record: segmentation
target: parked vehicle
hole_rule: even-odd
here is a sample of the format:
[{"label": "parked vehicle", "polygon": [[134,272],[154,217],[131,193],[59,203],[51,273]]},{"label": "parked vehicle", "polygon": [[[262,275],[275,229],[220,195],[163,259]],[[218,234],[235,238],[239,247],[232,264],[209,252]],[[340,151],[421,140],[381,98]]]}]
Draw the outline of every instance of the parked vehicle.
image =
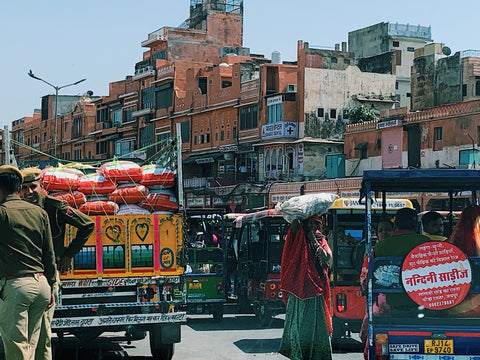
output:
[{"label": "parked vehicle", "polygon": [[237,261],[238,255],[236,252],[238,248],[236,244],[236,240],[234,239],[233,234],[237,219],[246,214],[240,213],[228,213],[224,215],[224,229],[223,234],[225,241],[226,255],[225,268],[226,274],[225,289],[227,296],[227,302],[234,303],[237,299],[236,289],[237,279]]},{"label": "parked vehicle", "polygon": [[270,209],[244,215],[237,218],[233,236],[233,241],[237,247],[235,252],[238,256],[237,275],[237,302],[241,312],[248,312],[253,311],[258,318],[261,325],[265,326],[269,323],[272,317],[285,311],[280,285],[280,270],[282,254],[285,240],[289,227],[288,222],[279,214],[274,214],[274,209]]},{"label": "parked vehicle", "polygon": [[[405,258],[393,256],[372,258],[371,251],[374,241],[371,228],[371,202],[373,193],[411,192],[448,192],[452,204],[457,196],[469,195],[473,204],[478,203],[478,192],[480,188],[480,170],[406,170],[364,171],[362,193],[365,194],[367,233],[367,246],[369,257],[368,282],[368,359],[409,359],[413,360],[450,359],[476,359],[480,357],[480,314],[474,306],[467,312],[460,310],[465,306],[469,307],[471,300],[477,298],[480,291],[480,283],[477,275],[480,271],[480,257],[468,257],[456,247],[446,242],[428,242],[415,247]],[[418,306],[400,312],[386,311],[373,314],[373,300],[379,293],[408,295]]]},{"label": "parked vehicle", "polygon": [[[150,347],[154,359],[172,359],[175,343],[180,342],[181,336],[181,326],[186,320],[186,313],[182,311],[184,280],[184,264],[180,255],[184,250],[183,231],[183,217],[179,214],[149,214],[138,215],[93,216],[96,225],[94,232],[87,241],[83,248],[75,257],[72,271],[61,275],[61,286],[59,294],[59,302],[51,325],[53,330],[59,334],[66,332],[72,333],[83,341],[90,341],[106,331],[111,332],[125,331],[129,339],[137,339],[145,337],[148,330],[150,337]],[[70,242],[74,237],[76,229],[67,226],[66,243]]]},{"label": "parked vehicle", "polygon": [[[360,203],[359,199],[349,198],[338,198],[328,210],[325,229],[328,234],[329,245],[332,251],[333,259],[331,270],[331,279],[330,283],[331,289],[333,332],[332,337],[332,345],[337,347],[342,337],[349,336],[351,332],[359,332],[366,308],[366,301],[360,286],[360,274],[365,252],[366,229],[365,224],[365,205]],[[384,205],[381,199],[375,199],[372,203],[371,209],[372,223],[376,224],[381,217],[392,217],[399,208],[406,207],[413,208],[412,202],[405,199],[387,199]]]},{"label": "parked vehicle", "polygon": [[212,314],[215,321],[221,321],[223,317],[223,305],[226,301],[225,285],[226,281],[226,271],[225,263],[226,259],[225,230],[223,211],[218,209],[188,209],[187,216],[188,227],[192,230],[192,234],[187,251],[187,270],[185,274],[185,286],[186,300],[184,308],[188,314]]}]

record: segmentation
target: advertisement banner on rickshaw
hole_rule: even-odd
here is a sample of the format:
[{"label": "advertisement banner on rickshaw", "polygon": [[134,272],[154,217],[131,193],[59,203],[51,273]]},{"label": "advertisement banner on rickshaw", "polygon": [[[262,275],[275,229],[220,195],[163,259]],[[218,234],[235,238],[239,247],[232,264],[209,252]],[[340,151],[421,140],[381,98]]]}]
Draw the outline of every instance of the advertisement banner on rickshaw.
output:
[{"label": "advertisement banner on rickshaw", "polygon": [[441,310],[450,308],[461,303],[469,291],[472,281],[472,272],[470,264],[465,254],[454,245],[444,242],[429,242],[418,246],[411,251],[406,257],[403,263],[402,272],[402,279],[403,285],[410,298],[418,304],[428,309],[435,310]]}]

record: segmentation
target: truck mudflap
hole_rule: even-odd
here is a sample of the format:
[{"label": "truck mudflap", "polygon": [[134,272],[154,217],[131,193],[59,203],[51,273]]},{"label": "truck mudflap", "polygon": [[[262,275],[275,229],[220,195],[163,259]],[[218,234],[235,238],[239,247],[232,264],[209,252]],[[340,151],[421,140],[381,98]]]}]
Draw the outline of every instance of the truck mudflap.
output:
[{"label": "truck mudflap", "polygon": [[133,314],[96,316],[74,317],[54,318],[51,324],[52,329],[60,329],[79,328],[92,327],[115,326],[140,325],[149,324],[163,324],[182,323],[186,322],[186,312],[170,312],[168,313]]}]

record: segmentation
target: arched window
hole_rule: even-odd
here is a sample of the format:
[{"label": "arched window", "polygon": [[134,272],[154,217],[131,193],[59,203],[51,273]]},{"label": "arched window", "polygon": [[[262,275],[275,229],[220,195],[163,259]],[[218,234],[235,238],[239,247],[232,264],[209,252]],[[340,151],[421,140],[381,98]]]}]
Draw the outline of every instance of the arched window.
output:
[{"label": "arched window", "polygon": [[268,177],[269,172],[271,169],[271,165],[270,152],[271,151],[267,150],[265,152],[265,166],[264,170],[265,172],[265,176]]},{"label": "arched window", "polygon": [[277,164],[277,169],[279,173],[279,174],[283,172],[283,166],[284,168],[283,159],[283,152],[281,148],[278,149]]},{"label": "arched window", "polygon": [[276,149],[272,149],[271,152],[271,161],[272,167],[271,165],[271,170],[276,170],[277,168],[277,162],[276,153],[277,153]]},{"label": "arched window", "polygon": [[295,166],[294,162],[295,156],[295,149],[291,147],[290,147],[286,149],[286,158],[285,169],[288,174],[294,174]]}]

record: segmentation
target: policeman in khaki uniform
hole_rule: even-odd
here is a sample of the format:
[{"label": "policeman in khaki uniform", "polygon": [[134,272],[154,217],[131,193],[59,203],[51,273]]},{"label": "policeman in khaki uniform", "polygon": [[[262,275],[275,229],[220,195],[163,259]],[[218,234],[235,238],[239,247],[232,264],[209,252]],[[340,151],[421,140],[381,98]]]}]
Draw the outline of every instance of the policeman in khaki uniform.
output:
[{"label": "policeman in khaki uniform", "polygon": [[[57,269],[61,272],[65,272],[70,270],[72,266],[72,259],[76,253],[80,251],[94,229],[94,222],[90,217],[76,209],[69,206],[67,202],[59,200],[45,194],[41,186],[40,181],[41,170],[38,168],[27,168],[21,170],[23,177],[23,183],[21,188],[20,195],[23,199],[44,209],[48,214],[53,241]],[[54,306],[43,316],[41,332],[35,356],[35,360],[48,360],[52,359],[51,339],[51,324],[54,312]],[[76,236],[66,248],[64,241],[66,223],[77,228]],[[58,303],[58,289],[60,281],[57,274],[57,281],[53,291],[55,298],[55,303]]]},{"label": "policeman in khaki uniform", "polygon": [[47,213],[39,207],[22,201],[17,194],[22,180],[22,175],[18,169],[9,165],[1,165],[0,170],[0,235],[0,299],[0,330],[7,360],[29,360],[33,358],[39,335],[43,315],[46,309],[53,306],[54,300],[52,289],[56,279],[56,273],[54,252],[48,217]]}]

